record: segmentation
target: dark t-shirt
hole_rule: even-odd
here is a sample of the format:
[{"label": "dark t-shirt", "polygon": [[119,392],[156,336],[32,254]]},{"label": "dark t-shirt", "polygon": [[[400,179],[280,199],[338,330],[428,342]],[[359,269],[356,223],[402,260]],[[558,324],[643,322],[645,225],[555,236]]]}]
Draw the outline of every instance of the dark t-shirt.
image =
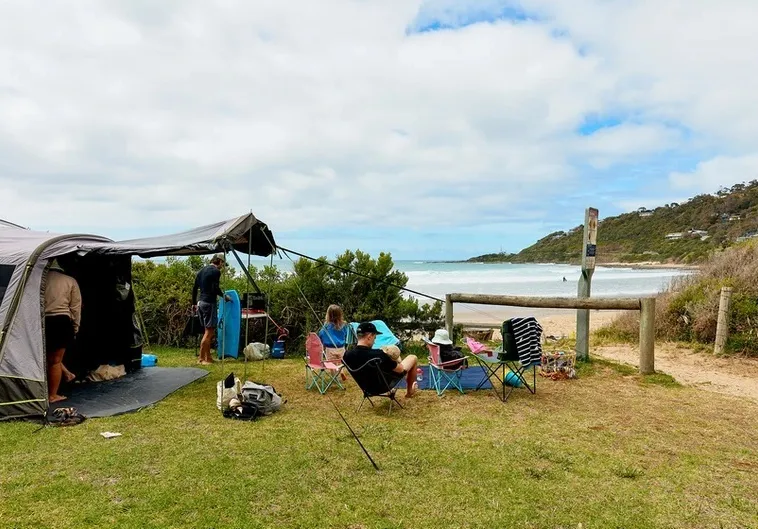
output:
[{"label": "dark t-shirt", "polygon": [[193,290],[193,306],[198,300],[197,291],[200,291],[199,301],[214,303],[217,301],[217,297],[224,295],[220,288],[221,271],[215,266],[211,265],[207,265],[197,273]]},{"label": "dark t-shirt", "polygon": [[[388,373],[392,373],[397,366],[397,362],[380,349],[373,349],[366,346],[357,345],[344,352],[343,361],[350,369],[358,369],[371,359],[380,358],[380,366],[382,370]],[[399,373],[392,374],[399,376]]]}]

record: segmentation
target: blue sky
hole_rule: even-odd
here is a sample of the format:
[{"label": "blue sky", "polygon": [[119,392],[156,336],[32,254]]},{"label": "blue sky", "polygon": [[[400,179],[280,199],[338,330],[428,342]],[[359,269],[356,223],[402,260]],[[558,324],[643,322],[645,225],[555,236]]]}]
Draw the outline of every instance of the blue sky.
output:
[{"label": "blue sky", "polygon": [[[391,252],[397,259],[455,259],[496,251],[517,251],[549,233],[579,225],[586,207],[598,207],[601,217],[684,199],[758,176],[758,79],[753,67],[758,39],[750,21],[758,20],[758,4],[747,0],[703,1],[668,0],[665,10],[653,0],[519,0],[334,0],[270,3],[230,2],[211,9],[206,2],[63,2],[50,6],[34,1],[0,3],[0,189],[0,217],[42,230],[95,232],[118,239],[172,232],[252,211],[269,224],[281,244],[310,254],[334,255],[347,248]],[[49,17],[37,16],[44,5]]]}]

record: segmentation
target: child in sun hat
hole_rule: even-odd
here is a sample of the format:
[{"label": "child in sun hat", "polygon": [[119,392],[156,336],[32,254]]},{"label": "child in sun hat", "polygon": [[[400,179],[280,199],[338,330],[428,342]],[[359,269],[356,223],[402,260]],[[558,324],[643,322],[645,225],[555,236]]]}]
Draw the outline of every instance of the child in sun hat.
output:
[{"label": "child in sun hat", "polygon": [[463,352],[459,348],[453,347],[453,342],[450,338],[447,329],[439,329],[435,331],[434,336],[431,341],[440,347],[440,359],[442,363],[452,362],[460,358],[460,362],[452,363],[446,366],[446,368],[453,369],[463,366],[468,366],[468,363],[464,356]]}]

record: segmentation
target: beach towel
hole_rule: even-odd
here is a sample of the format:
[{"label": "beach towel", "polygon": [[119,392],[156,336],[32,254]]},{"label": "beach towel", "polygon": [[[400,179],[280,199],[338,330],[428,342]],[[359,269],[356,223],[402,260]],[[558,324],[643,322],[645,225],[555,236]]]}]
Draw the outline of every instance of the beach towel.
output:
[{"label": "beach towel", "polygon": [[543,331],[541,326],[534,317],[528,317],[526,318],[511,318],[506,323],[507,331],[512,333],[515,340],[518,357],[521,364],[525,366],[540,364],[542,355],[541,336]]}]

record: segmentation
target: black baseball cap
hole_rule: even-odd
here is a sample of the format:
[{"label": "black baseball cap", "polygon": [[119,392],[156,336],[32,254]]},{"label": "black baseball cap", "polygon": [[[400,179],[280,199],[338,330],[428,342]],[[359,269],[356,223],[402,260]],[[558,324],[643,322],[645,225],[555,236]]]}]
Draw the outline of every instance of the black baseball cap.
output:
[{"label": "black baseball cap", "polygon": [[363,322],[359,324],[357,331],[358,334],[368,334],[370,333],[378,335],[383,334],[377,330],[375,325],[371,322]]}]

